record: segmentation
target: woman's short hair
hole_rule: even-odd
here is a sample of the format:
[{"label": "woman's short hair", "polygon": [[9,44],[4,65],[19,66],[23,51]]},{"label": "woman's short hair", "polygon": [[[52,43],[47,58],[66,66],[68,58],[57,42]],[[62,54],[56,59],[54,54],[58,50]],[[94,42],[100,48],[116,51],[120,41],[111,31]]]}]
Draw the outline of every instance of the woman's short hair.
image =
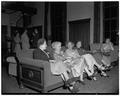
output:
[{"label": "woman's short hair", "polygon": [[83,42],[80,41],[77,41],[76,44],[76,45]]},{"label": "woman's short hair", "polygon": [[69,41],[67,42],[66,43],[66,47],[68,47],[68,44],[71,43],[74,47],[74,43],[70,41]]},{"label": "woman's short hair", "polygon": [[57,41],[52,43],[52,48],[55,49],[57,45],[58,47],[59,43],[61,46],[61,42]]},{"label": "woman's short hair", "polygon": [[38,47],[44,44],[44,42],[45,42],[47,41],[43,38],[42,38],[38,40],[37,45]]}]

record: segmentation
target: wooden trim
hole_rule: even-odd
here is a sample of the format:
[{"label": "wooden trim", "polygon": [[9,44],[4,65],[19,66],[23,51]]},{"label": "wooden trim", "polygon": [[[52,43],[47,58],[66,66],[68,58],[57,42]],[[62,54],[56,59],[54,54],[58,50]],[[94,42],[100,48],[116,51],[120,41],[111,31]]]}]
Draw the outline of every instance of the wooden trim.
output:
[{"label": "wooden trim", "polygon": [[[42,68],[30,65],[20,64],[21,68],[20,75],[20,80],[22,83],[24,85],[29,87],[40,91],[44,89],[44,69]],[[33,81],[23,77],[23,68],[28,68],[28,71],[30,69],[31,70],[35,72],[35,71],[40,72],[40,77],[41,81],[40,79],[41,82]],[[31,83],[30,84],[30,82],[31,82]]]},{"label": "wooden trim", "polygon": [[85,19],[80,19],[68,21],[68,23],[70,23],[82,21],[90,21],[92,19],[90,18],[83,18]]}]

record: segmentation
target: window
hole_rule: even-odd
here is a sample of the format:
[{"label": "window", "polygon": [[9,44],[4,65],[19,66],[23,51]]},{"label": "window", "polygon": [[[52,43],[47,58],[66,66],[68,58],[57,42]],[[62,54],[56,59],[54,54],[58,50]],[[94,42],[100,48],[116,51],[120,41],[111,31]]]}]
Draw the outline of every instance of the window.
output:
[{"label": "window", "polygon": [[104,34],[104,41],[106,38],[110,38],[113,43],[116,44],[118,43],[118,38],[117,34],[119,31],[119,2],[103,2],[103,26],[104,30],[103,28]]},{"label": "window", "polygon": [[51,11],[51,27],[52,37],[52,41],[61,41],[63,45],[65,43],[66,39],[66,19],[67,21],[66,17],[67,13],[66,10],[67,12],[66,2],[52,2],[51,5],[51,9],[50,7]]}]

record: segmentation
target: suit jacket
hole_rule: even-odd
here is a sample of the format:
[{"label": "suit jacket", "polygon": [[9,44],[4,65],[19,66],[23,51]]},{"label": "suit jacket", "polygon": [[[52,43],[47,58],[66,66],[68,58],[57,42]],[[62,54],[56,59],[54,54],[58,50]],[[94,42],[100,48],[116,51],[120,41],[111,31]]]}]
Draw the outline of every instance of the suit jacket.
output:
[{"label": "suit jacket", "polygon": [[48,53],[49,57],[49,59],[54,60],[54,55],[53,57],[54,50],[51,46],[47,46],[46,51]]},{"label": "suit jacket", "polygon": [[49,57],[45,52],[40,49],[35,49],[33,52],[33,59],[38,59],[42,60],[49,61]]}]

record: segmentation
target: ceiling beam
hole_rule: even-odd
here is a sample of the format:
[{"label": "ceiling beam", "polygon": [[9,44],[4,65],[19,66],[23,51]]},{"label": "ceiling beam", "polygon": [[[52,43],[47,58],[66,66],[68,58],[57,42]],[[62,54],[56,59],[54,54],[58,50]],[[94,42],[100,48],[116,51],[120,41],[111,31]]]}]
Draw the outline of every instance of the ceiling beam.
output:
[{"label": "ceiling beam", "polygon": [[18,11],[22,11],[22,12],[27,14],[30,15],[35,15],[37,13],[37,9],[35,8],[25,6],[24,3],[7,3],[9,4],[5,4],[1,7],[4,9],[8,9]]}]

